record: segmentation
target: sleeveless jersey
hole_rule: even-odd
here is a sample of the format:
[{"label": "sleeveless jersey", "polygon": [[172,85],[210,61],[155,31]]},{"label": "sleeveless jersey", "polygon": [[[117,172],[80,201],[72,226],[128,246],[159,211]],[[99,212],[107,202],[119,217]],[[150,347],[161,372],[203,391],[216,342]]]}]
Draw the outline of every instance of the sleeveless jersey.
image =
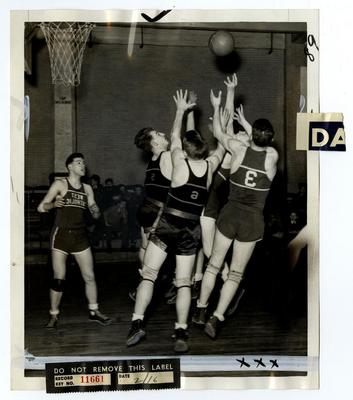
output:
[{"label": "sleeveless jersey", "polygon": [[188,180],[184,185],[177,187],[171,187],[168,195],[167,206],[165,212],[181,216],[185,218],[198,219],[207,201],[208,195],[207,183],[208,173],[208,162],[205,174],[201,177],[197,177],[192,170],[187,159],[184,161],[186,161],[189,171],[189,176]]},{"label": "sleeveless jersey", "polygon": [[55,224],[60,228],[73,229],[82,228],[86,226],[85,222],[84,213],[88,206],[87,195],[84,190],[83,183],[79,189],[75,189],[70,183],[67,178],[68,189],[63,199],[65,205],[61,208],[57,208],[56,219]]},{"label": "sleeveless jersey", "polygon": [[256,151],[249,147],[248,146],[243,160],[237,171],[236,171],[230,175],[230,189],[229,200],[236,202],[244,208],[263,210],[268,193],[272,182],[267,176],[265,169],[265,165],[266,151]]},{"label": "sleeveless jersey", "polygon": [[144,181],[146,199],[156,203],[164,203],[158,205],[162,206],[166,202],[170,186],[171,181],[165,177],[163,175],[160,168],[160,161],[163,151],[155,161],[151,159],[147,167],[146,172],[145,183]]},{"label": "sleeveless jersey", "polygon": [[218,190],[218,188],[224,185],[229,179],[230,174],[230,170],[228,167],[227,169],[220,166],[217,170],[216,174],[214,174],[212,184],[212,190]]}]

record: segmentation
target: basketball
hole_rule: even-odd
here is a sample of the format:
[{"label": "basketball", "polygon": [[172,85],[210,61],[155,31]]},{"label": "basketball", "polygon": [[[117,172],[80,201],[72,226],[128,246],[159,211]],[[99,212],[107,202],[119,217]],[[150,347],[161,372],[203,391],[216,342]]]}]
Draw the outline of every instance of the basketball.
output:
[{"label": "basketball", "polygon": [[234,39],[231,33],[230,33],[226,31],[217,31],[210,37],[209,42],[209,47],[213,53],[217,56],[225,56],[229,54],[233,51],[234,47]]}]

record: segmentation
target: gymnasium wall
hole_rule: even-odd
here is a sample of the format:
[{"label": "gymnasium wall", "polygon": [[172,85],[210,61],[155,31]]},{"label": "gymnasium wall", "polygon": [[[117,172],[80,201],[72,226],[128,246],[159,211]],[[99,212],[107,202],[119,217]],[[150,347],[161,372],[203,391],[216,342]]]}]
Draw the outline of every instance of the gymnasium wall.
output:
[{"label": "gymnasium wall", "polygon": [[[103,180],[109,176],[117,183],[133,184],[143,182],[145,166],[145,160],[133,144],[134,136],[141,127],[149,126],[169,134],[176,109],[172,97],[177,88],[190,89],[197,91],[200,112],[198,127],[211,143],[212,137],[207,127],[212,108],[209,99],[209,89],[222,90],[224,99],[226,91],[223,82],[230,71],[220,70],[215,58],[206,46],[156,46],[149,44],[141,48],[135,44],[132,56],[127,57],[127,45],[94,43],[87,47],[84,54],[80,86],[76,90],[77,150],[83,152],[87,160],[90,174],[97,173]],[[285,142],[293,146],[295,134],[295,115],[299,98],[292,99],[288,104],[287,97],[293,93],[297,96],[296,87],[298,67],[285,65],[285,61],[293,62],[293,57],[289,59],[285,49],[275,49],[269,55],[268,48],[238,48],[236,57],[232,61],[236,67],[239,83],[236,93],[236,102],[244,105],[245,114],[249,121],[264,117],[271,121],[276,131],[275,144],[280,154],[279,170],[284,174],[288,162],[291,167],[291,187],[295,188],[298,182],[305,178],[305,155],[292,150],[284,152]],[[52,135],[54,123],[53,118],[53,88],[50,80],[48,52],[44,43],[39,44],[34,57],[35,67],[35,76],[26,80],[26,94],[30,94],[32,107],[30,140],[26,145],[26,185],[44,185],[48,183],[48,176],[53,170],[54,145]],[[285,137],[286,129],[291,136],[290,141]],[[286,82],[291,82],[290,89],[286,86]]]},{"label": "gymnasium wall", "polygon": [[30,133],[28,142],[25,143],[25,185],[29,186],[48,185],[48,175],[53,172],[54,162],[54,119],[53,88],[51,80],[48,50],[46,44],[42,41],[33,41],[32,54],[32,75],[26,75],[25,84],[25,94],[30,96]]},{"label": "gymnasium wall", "polygon": [[[113,177],[115,182],[134,183],[143,181],[145,164],[140,152],[133,144],[134,137],[138,130],[146,126],[151,126],[158,130],[169,133],[174,119],[175,105],[172,96],[177,88],[196,90],[199,100],[199,107],[202,112],[198,126],[202,133],[211,140],[211,135],[207,127],[208,117],[212,115],[212,107],[209,100],[209,92],[212,87],[214,91],[222,90],[224,98],[226,91],[223,82],[227,75],[216,68],[214,57],[206,47],[168,47],[146,46],[141,50],[136,46],[132,57],[128,59],[125,46],[96,45],[86,50],[82,74],[82,81],[77,93],[77,133],[78,147],[88,158],[91,172],[97,173],[102,177]],[[279,147],[282,148],[284,125],[284,51],[278,50],[269,56],[266,50],[250,49],[239,51],[241,63],[238,72],[239,87],[235,96],[243,102],[246,114],[251,121],[261,117],[266,117],[272,121],[276,131],[280,133],[277,138]]]}]

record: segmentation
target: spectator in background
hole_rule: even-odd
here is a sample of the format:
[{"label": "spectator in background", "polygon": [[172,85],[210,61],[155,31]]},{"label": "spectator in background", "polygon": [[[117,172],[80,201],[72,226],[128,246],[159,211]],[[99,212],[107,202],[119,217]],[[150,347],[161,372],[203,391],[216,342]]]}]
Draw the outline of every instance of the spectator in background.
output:
[{"label": "spectator in background", "polygon": [[142,204],[144,197],[144,193],[143,186],[141,185],[135,185],[135,195],[140,206]]},{"label": "spectator in background", "polygon": [[108,209],[104,211],[105,231],[107,246],[107,250],[110,251],[112,250],[112,237],[120,235],[122,243],[121,244],[121,248],[126,249],[128,246],[128,217],[126,201],[121,199],[121,195],[116,192],[113,196],[113,204]]},{"label": "spectator in background", "polygon": [[128,215],[128,220],[129,242],[129,249],[137,249],[138,247],[137,241],[140,237],[140,232],[139,225],[137,219],[137,214],[140,207],[144,199],[144,197],[141,185],[133,185],[129,190],[130,197],[127,205]]},{"label": "spectator in background", "polygon": [[114,204],[114,202],[113,198],[115,194],[117,191],[113,185],[113,180],[112,178],[109,178],[105,179],[105,184],[103,190],[102,203],[101,207],[102,211],[106,210]]},{"label": "spectator in background", "polygon": [[121,199],[125,199],[128,203],[130,199],[130,193],[129,193],[125,184],[120,184],[118,188],[118,192],[121,196]]},{"label": "spectator in background", "polygon": [[113,185],[113,180],[112,178],[109,178],[105,179],[105,188],[110,187],[114,186]]},{"label": "spectator in background", "polygon": [[90,182],[93,190],[97,190],[102,188],[102,186],[100,182],[100,176],[96,174],[92,174],[90,178]]}]

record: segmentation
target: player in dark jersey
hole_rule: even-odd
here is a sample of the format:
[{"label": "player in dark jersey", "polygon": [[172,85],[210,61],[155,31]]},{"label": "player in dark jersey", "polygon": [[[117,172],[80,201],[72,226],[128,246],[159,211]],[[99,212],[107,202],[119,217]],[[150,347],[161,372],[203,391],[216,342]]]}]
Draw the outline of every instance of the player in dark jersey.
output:
[{"label": "player in dark jersey", "polygon": [[187,131],[181,140],[181,129],[184,113],[196,104],[187,100],[187,90],[184,94],[180,89],[173,98],[176,104],[176,115],[172,130],[171,141],[172,162],[173,166],[172,180],[167,202],[158,225],[148,244],[145,255],[142,272],[142,280],[138,288],[131,328],[127,340],[127,346],[135,345],[145,337],[143,322],[145,311],[152,298],[155,281],[168,252],[172,251],[176,256],[175,285],[178,289],[176,304],[177,320],[174,333],[175,341],[174,351],[182,353],[188,351],[187,336],[187,322],[191,299],[191,278],[196,254],[200,241],[200,215],[207,199],[207,193],[213,174],[223,157],[224,149],[220,144],[212,156],[206,159],[208,152],[207,145],[198,132],[194,130]]},{"label": "player in dark jersey", "polygon": [[[147,166],[144,185],[145,189],[145,198],[138,212],[138,219],[141,229],[141,245],[139,251],[139,259],[142,266],[143,260],[149,237],[156,227],[163,208],[166,202],[171,182],[172,166],[171,154],[169,150],[169,141],[167,135],[152,128],[148,127],[140,130],[135,137],[134,143],[140,149],[152,154],[152,156]],[[187,117],[187,130],[194,129],[194,117],[191,111]],[[136,289],[128,293],[130,297],[135,301],[136,297]],[[195,93],[192,93],[192,98],[196,101],[197,97]],[[172,287],[170,290],[174,293]]]},{"label": "player in dark jersey", "polygon": [[153,228],[157,218],[165,204],[170,186],[172,170],[171,154],[169,150],[169,141],[167,137],[164,133],[155,130],[152,128],[148,127],[140,130],[135,137],[135,145],[140,149],[153,154],[146,169],[146,173],[144,185],[145,189],[145,197],[138,213],[138,221],[141,227],[141,233],[142,241],[139,252],[139,258],[142,265],[144,254],[147,246],[149,234]]},{"label": "player in dark jersey", "polygon": [[278,155],[275,149],[269,146],[274,134],[273,128],[269,121],[264,119],[255,121],[253,125],[249,144],[237,140],[233,137],[226,134],[221,128],[219,112],[221,93],[216,97],[211,90],[211,99],[214,109],[214,116],[213,123],[215,136],[232,155],[232,160],[230,178],[230,193],[228,203],[223,207],[217,220],[217,227],[211,256],[203,278],[200,297],[198,301],[196,314],[193,319],[198,321],[200,325],[204,321],[209,298],[213,290],[217,275],[224,261],[225,255],[233,242],[233,253],[228,278],[223,284],[216,309],[205,325],[205,333],[215,339],[220,324],[224,319],[224,315],[236,292],[240,283],[247,264],[253,252],[257,241],[262,239],[264,228],[263,208],[273,179],[276,173]]},{"label": "player in dark jersey", "polygon": [[[167,198],[170,185],[172,169],[171,155],[169,149],[169,141],[167,135],[150,127],[147,127],[140,130],[135,137],[134,143],[140,150],[153,154],[147,166],[146,170],[144,186],[145,190],[145,196],[137,214],[137,218],[141,231],[141,244],[139,250],[139,260],[142,267],[145,252],[151,232],[155,229]],[[136,289],[129,292],[129,296],[134,302],[136,299]]]},{"label": "player in dark jersey", "polygon": [[55,180],[50,187],[46,195],[38,207],[38,212],[47,212],[53,208],[57,209],[56,217],[51,237],[51,250],[54,275],[50,291],[50,319],[46,328],[56,328],[58,320],[59,309],[65,282],[67,256],[71,253],[75,257],[85,283],[85,290],[88,301],[89,319],[104,325],[109,325],[112,320],[99,311],[97,300],[97,290],[94,272],[93,259],[91,250],[86,231],[84,215],[84,211],[88,208],[95,219],[99,218],[101,212],[95,202],[93,191],[91,186],[81,182],[81,178],[85,175],[85,162],[82,153],[73,153],[67,159],[65,165],[69,172],[68,178]]}]

